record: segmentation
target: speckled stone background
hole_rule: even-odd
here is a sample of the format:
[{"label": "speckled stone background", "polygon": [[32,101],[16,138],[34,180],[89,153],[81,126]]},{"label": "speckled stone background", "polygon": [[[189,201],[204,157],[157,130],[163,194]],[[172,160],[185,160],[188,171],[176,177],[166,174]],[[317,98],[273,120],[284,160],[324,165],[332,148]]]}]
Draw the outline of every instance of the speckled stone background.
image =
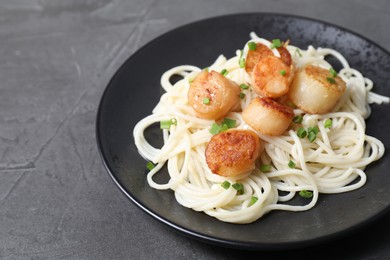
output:
[{"label": "speckled stone background", "polygon": [[176,27],[193,21],[224,14],[247,12],[275,12],[300,15],[333,23],[363,35],[390,51],[390,6],[387,0],[353,0],[349,1],[293,0],[207,1],[181,0],[119,0],[115,1],[91,0],[9,0],[0,2],[0,242],[0,259],[216,259],[301,257],[347,259],[390,259],[390,215],[386,215],[363,231],[341,240],[309,249],[280,252],[248,252],[217,247],[192,240],[175,232],[144,213],[133,204],[117,189],[105,170],[98,154],[95,138],[95,119],[99,100],[109,80],[122,63],[133,53],[150,40]]}]

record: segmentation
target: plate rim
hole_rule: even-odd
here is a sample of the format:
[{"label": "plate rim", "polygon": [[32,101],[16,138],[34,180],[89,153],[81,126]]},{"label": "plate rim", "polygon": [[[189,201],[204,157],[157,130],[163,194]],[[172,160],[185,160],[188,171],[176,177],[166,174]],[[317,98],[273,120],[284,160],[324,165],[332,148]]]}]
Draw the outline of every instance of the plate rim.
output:
[{"label": "plate rim", "polygon": [[247,242],[231,239],[220,238],[215,236],[204,234],[198,231],[183,227],[178,224],[171,221],[162,216],[157,212],[144,205],[138,198],[134,196],[130,190],[126,190],[120,182],[112,169],[108,163],[103,148],[102,139],[99,126],[100,124],[102,109],[102,105],[113,82],[125,68],[127,63],[155,42],[159,41],[171,34],[189,27],[214,20],[238,16],[250,15],[261,16],[272,16],[285,17],[313,22],[336,28],[360,38],[378,48],[390,57],[390,51],[379,44],[363,35],[345,27],[320,19],[301,15],[275,12],[237,12],[203,18],[174,27],[158,35],[137,49],[125,59],[111,76],[102,93],[99,100],[95,118],[95,139],[97,146],[99,155],[106,171],[109,175],[117,188],[140,209],[159,222],[167,226],[180,234],[193,239],[215,245],[231,248],[250,250],[285,250],[302,248],[322,244],[337,239],[341,239],[350,234],[366,228],[390,212],[390,204],[374,215],[366,219],[362,220],[356,225],[328,234],[312,239],[283,242],[276,243],[268,242]]}]

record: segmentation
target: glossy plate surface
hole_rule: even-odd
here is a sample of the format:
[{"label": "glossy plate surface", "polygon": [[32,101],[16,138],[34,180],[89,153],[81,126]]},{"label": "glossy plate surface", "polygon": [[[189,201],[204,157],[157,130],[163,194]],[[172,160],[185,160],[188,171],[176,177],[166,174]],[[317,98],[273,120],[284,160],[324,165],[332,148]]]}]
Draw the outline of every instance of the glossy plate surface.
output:
[{"label": "glossy plate surface", "polygon": [[[200,21],[177,28],[155,39],[139,50],[126,61],[112,78],[102,97],[97,116],[96,130],[98,147],[102,157],[104,165],[116,184],[131,201],[158,220],[188,236],[210,243],[231,247],[253,249],[279,249],[296,248],[325,242],[343,236],[368,224],[388,210],[390,202],[390,194],[387,190],[390,185],[390,162],[388,151],[381,160],[370,165],[366,170],[368,180],[365,186],[356,191],[334,195],[320,195],[318,203],[313,209],[303,212],[274,211],[252,224],[242,225],[227,224],[201,213],[182,207],[176,202],[172,190],[160,191],[149,188],[146,179],[146,162],[137,152],[132,134],[133,128],[139,120],[150,114],[163,92],[160,86],[160,76],[167,70],[175,66],[185,64],[207,67],[222,53],[228,58],[235,56],[235,51],[242,48],[252,31],[265,38],[272,39],[277,38],[291,40],[291,44],[306,49],[309,44],[315,47],[329,47],[337,50],[345,56],[352,67],[357,69],[374,82],[374,91],[380,94],[390,96],[389,86],[390,54],[384,49],[367,39],[348,30],[323,22],[296,16],[273,14],[252,13],[223,16]],[[390,150],[390,105],[372,105],[372,115],[367,121],[367,133],[382,140],[386,148]],[[148,139],[159,143],[159,131],[148,131]],[[339,65],[333,64],[337,69]],[[160,181],[165,181],[163,176]]]}]

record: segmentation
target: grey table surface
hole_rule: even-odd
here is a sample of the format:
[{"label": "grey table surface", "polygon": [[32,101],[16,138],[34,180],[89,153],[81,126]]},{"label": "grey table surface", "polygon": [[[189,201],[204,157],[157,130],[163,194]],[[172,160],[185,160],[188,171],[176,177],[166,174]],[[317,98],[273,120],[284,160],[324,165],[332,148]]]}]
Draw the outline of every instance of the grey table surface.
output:
[{"label": "grey table surface", "polygon": [[390,259],[390,215],[386,215],[365,229],[339,240],[299,250],[258,252],[224,248],[196,241],[180,234],[149,216],[128,200],[114,184],[107,173],[100,159],[95,139],[95,118],[100,98],[108,82],[120,65],[132,54],[149,41],[170,30],[193,21],[225,14],[248,12],[270,12],[292,14],[318,19],[344,27],[371,39],[386,49],[390,51],[390,6],[388,0],[355,0],[351,1],[329,0],[252,0],[248,1],[176,0],[111,0],[11,0],[0,2],[0,234],[0,259],[221,259],[250,258],[269,259],[287,257],[354,259]]}]

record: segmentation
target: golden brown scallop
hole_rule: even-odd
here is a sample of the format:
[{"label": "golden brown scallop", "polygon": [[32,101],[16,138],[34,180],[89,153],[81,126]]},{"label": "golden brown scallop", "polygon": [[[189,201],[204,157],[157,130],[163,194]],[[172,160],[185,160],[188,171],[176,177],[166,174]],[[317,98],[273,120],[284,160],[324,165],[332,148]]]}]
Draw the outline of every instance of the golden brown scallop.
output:
[{"label": "golden brown scallop", "polygon": [[263,58],[269,56],[274,56],[274,55],[271,49],[264,45],[260,43],[256,43],[256,48],[253,50],[248,50],[245,63],[245,70],[250,74],[252,73],[253,69],[258,62]]},{"label": "golden brown scallop", "polygon": [[[256,48],[253,50],[248,50],[248,53],[246,57],[245,68],[246,71],[250,74],[251,74],[254,68],[259,61],[263,58],[270,56],[274,56],[274,54],[270,48],[260,43],[256,43]],[[292,59],[290,54],[288,50],[283,46],[276,49],[278,50],[278,51],[281,57],[280,57],[283,62],[289,67],[292,63]]]},{"label": "golden brown scallop", "polygon": [[266,135],[277,136],[283,134],[288,128],[294,116],[293,109],[287,106],[281,104],[274,100],[270,98],[265,97],[263,98],[257,98],[253,99],[249,105],[244,109],[242,115],[245,122],[255,130],[261,133]]},{"label": "golden brown scallop", "polygon": [[338,76],[332,76],[328,69],[325,69],[321,67],[312,65],[308,65],[296,73],[295,77],[288,93],[289,99],[298,107],[307,113],[316,114],[322,114],[331,111],[346,89],[346,83]]},{"label": "golden brown scallop", "polygon": [[213,136],[207,146],[205,153],[206,161],[211,171],[215,174],[228,177],[229,176],[234,176],[249,172],[254,169],[256,160],[258,157],[260,152],[263,148],[262,143],[256,133],[250,130],[244,130],[230,129]]},{"label": "golden brown scallop", "polygon": [[275,98],[281,97],[287,93],[290,85],[293,80],[294,74],[294,69],[292,64],[288,65],[280,58],[273,56],[269,56],[260,60],[255,66],[251,74],[252,83],[252,87],[254,91],[266,97]]},{"label": "golden brown scallop", "polygon": [[240,105],[240,89],[237,84],[216,71],[211,71],[209,72],[204,70],[191,82],[188,94],[189,105],[194,109],[197,116],[201,118],[210,119],[220,119],[231,110],[236,110]]}]

